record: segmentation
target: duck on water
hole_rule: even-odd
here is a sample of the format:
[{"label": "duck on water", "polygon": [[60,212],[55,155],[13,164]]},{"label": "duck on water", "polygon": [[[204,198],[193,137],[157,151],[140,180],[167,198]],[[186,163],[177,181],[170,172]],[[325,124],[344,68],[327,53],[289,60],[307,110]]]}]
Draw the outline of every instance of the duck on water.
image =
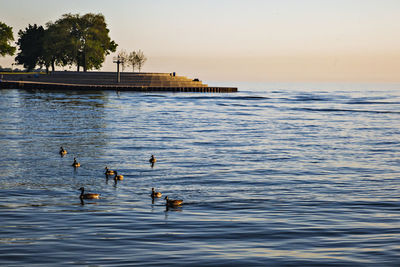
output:
[{"label": "duck on water", "polygon": [[169,199],[167,195],[165,198],[166,201],[166,205],[172,207],[177,207],[181,205],[182,205],[183,201],[184,200],[177,200]]},{"label": "duck on water", "polygon": [[74,158],[74,163],[73,161],[72,166],[76,168],[81,166],[82,165],[78,162],[77,161],[75,157]]},{"label": "duck on water", "polygon": [[154,198],[160,198],[162,195],[162,193],[160,192],[155,191],[155,190],[153,187],[152,190],[151,197]]},{"label": "duck on water", "polygon": [[100,194],[96,193],[86,193],[85,195],[84,191],[85,191],[84,187],[81,187],[79,190],[81,191],[80,198],[81,199],[99,199]]},{"label": "duck on water", "polygon": [[115,173],[115,171],[114,170],[110,170],[106,165],[105,170],[105,175],[109,176],[110,175],[114,175]]},{"label": "duck on water", "polygon": [[62,157],[63,156],[67,154],[67,150],[65,150],[61,145],[59,153]]}]

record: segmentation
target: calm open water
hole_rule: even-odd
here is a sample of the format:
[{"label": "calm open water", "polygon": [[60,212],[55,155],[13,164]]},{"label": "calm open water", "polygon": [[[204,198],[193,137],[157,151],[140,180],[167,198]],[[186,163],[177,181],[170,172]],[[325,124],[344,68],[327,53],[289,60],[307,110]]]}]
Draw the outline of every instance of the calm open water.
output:
[{"label": "calm open water", "polygon": [[[299,87],[295,90],[277,86],[262,89],[240,88],[240,93],[228,94],[149,93],[113,92],[57,92],[10,90],[0,90],[0,266],[51,265],[110,266],[155,265],[218,265],[235,266],[248,265],[289,266],[334,265],[357,266],[400,266],[400,88],[332,89]],[[164,199],[152,201],[150,194],[152,186],[171,198],[183,198],[183,207],[166,210]],[[82,185],[90,192],[101,193],[101,200],[88,200],[81,204],[78,190]],[[117,170],[126,178],[116,184],[104,175],[105,165]],[[75,171],[71,166],[74,156],[83,165]],[[147,162],[152,153],[158,160],[153,169]],[[69,151],[63,158],[58,153],[60,145]]]}]

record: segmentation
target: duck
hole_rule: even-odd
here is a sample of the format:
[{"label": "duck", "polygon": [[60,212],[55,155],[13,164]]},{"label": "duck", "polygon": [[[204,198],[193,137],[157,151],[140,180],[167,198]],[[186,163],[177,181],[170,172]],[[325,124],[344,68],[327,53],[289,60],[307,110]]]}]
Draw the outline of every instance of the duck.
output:
[{"label": "duck", "polygon": [[152,190],[151,197],[154,198],[159,198],[163,195],[162,194],[161,192],[156,192],[154,188],[152,188]]},{"label": "duck", "polygon": [[83,199],[99,199],[100,194],[94,193],[88,193],[84,194],[84,189],[85,191],[84,187],[82,187],[79,189],[81,192],[80,197],[81,201]]},{"label": "duck", "polygon": [[108,169],[107,165],[105,168],[105,175],[108,175],[106,176],[110,175],[114,175],[115,173],[115,171],[113,170]]},{"label": "duck", "polygon": [[167,207],[168,206],[172,206],[172,207],[176,206],[180,206],[183,202],[183,200],[172,200],[171,198],[171,201],[168,197],[168,196],[165,197]]},{"label": "duck", "polygon": [[152,165],[153,164],[157,161],[155,157],[153,156],[155,155],[151,155],[151,159],[150,157],[149,161]]},{"label": "duck", "polygon": [[67,154],[67,150],[65,150],[61,145],[60,150],[59,152],[61,156],[65,156],[63,155]]},{"label": "duck", "polygon": [[76,167],[80,167],[81,166],[79,162],[78,163],[75,157],[74,158],[74,163],[73,161],[72,166],[76,168]]},{"label": "duck", "polygon": [[113,172],[115,173],[114,180],[123,180],[124,176],[122,175],[118,175],[118,172],[116,171]]}]

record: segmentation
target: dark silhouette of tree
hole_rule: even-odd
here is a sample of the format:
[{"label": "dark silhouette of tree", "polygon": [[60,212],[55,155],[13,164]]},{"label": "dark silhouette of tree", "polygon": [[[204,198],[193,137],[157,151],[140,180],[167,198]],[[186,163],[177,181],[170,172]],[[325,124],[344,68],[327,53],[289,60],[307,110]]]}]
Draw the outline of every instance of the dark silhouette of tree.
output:
[{"label": "dark silhouette of tree", "polygon": [[29,25],[24,31],[20,30],[18,33],[19,37],[17,44],[19,47],[19,51],[15,59],[17,63],[22,65],[30,71],[34,69],[37,64],[41,66],[44,64],[43,57],[43,44],[45,31],[43,27],[35,24],[33,26],[29,24]]},{"label": "dark silhouette of tree", "polygon": [[115,52],[118,45],[109,38],[109,30],[102,14],[97,14],[89,13],[82,16],[78,14],[65,14],[55,23],[60,25],[61,29],[69,35],[65,43],[66,49],[66,57],[70,60],[77,66],[77,71],[79,71],[82,65],[84,71],[91,69],[100,69],[105,59],[105,56],[111,52]]},{"label": "dark silhouette of tree", "polygon": [[107,55],[111,52],[116,52],[117,44],[109,38],[109,30],[106,25],[104,16],[101,14],[95,14],[89,13],[82,16],[78,14],[65,14],[58,20],[54,23],[50,22],[46,24],[46,30],[41,26],[33,25],[29,25],[24,31],[20,30],[18,34],[19,38],[17,43],[20,51],[15,59],[17,63],[22,65],[29,70],[34,69],[37,65],[46,67],[47,72],[50,66],[54,72],[55,66],[76,65],[78,72],[82,66],[84,71],[92,69],[100,69]]},{"label": "dark silhouette of tree", "polygon": [[73,63],[73,59],[68,55],[67,51],[73,49],[70,47],[68,47],[69,43],[68,40],[70,35],[63,29],[61,25],[54,23],[49,22],[46,24],[47,30],[46,28],[43,43],[43,60],[47,71],[51,67],[53,72],[56,65],[61,66],[65,66]]},{"label": "dark silhouette of tree", "polygon": [[5,24],[1,22],[0,23],[0,56],[13,55],[15,52],[16,48],[10,45],[10,42],[14,40],[13,34],[12,31],[12,27],[8,26]]}]

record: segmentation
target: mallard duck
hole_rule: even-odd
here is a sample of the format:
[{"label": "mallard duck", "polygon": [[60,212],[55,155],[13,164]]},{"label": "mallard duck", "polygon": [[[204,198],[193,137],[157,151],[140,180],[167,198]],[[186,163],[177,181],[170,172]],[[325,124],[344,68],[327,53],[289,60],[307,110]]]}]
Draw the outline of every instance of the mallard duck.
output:
[{"label": "mallard duck", "polygon": [[115,173],[115,171],[108,169],[107,165],[105,168],[105,174],[108,175],[114,175]]},{"label": "mallard duck", "polygon": [[73,161],[72,166],[76,168],[76,167],[80,167],[81,166],[79,162],[78,163],[75,157],[74,159],[74,163]]},{"label": "mallard duck", "polygon": [[166,205],[169,206],[180,206],[183,202],[183,200],[170,200],[168,197],[168,196],[165,197],[166,203]]},{"label": "mallard duck", "polygon": [[61,145],[60,150],[59,152],[61,156],[65,156],[63,155],[67,154],[67,150],[65,150]]},{"label": "mallard duck", "polygon": [[85,191],[84,187],[82,187],[78,190],[81,190],[80,198],[83,199],[99,199],[100,194],[94,193],[88,193],[84,194],[84,189]]},{"label": "mallard duck", "polygon": [[115,180],[123,180],[124,176],[122,175],[118,175],[117,171],[114,171],[115,174],[114,179]]},{"label": "mallard duck", "polygon": [[152,165],[153,164],[157,161],[155,157],[153,156],[155,155],[151,155],[151,159],[150,157],[149,161]]},{"label": "mallard duck", "polygon": [[154,198],[159,198],[163,195],[162,194],[161,192],[156,192],[154,188],[152,188],[152,190],[151,197]]}]

